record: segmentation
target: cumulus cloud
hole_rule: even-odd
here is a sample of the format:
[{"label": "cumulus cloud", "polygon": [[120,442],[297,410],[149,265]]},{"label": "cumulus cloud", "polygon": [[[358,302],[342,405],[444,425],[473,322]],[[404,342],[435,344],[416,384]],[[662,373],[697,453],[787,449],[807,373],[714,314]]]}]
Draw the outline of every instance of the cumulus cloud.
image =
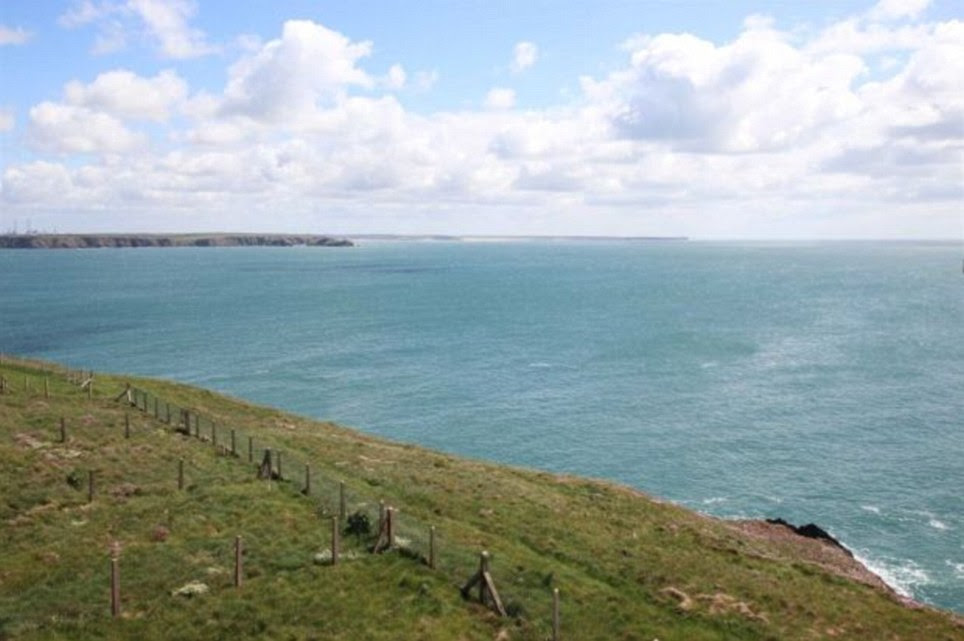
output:
[{"label": "cumulus cloud", "polygon": [[[4,171],[2,193],[10,208],[71,206],[172,209],[312,212],[334,202],[346,212],[381,210],[504,213],[499,220],[559,220],[559,210],[584,221],[612,220],[615,230],[723,235],[782,233],[866,233],[868,216],[889,216],[892,222],[923,215],[920,234],[944,235],[956,228],[961,196],[960,155],[964,149],[964,22],[907,22],[923,10],[888,2],[886,20],[866,13],[846,18],[817,31],[783,30],[770,19],[752,16],[732,40],[717,43],[689,34],[640,34],[625,43],[625,61],[611,72],[581,79],[582,92],[572,101],[541,109],[517,109],[514,89],[493,87],[480,107],[420,114],[407,109],[396,89],[426,89],[438,80],[436,72],[408,74],[400,63],[373,75],[364,67],[374,48],[312,21],[288,21],[274,40],[252,41],[229,68],[223,91],[193,92],[173,70],[145,78],[120,69],[66,85],[61,102],[43,102],[29,110],[25,138],[36,153],[57,155],[40,162],[13,164]],[[145,119],[164,139],[157,146],[133,127]],[[812,211],[833,212],[824,228],[807,218]],[[89,5],[94,14],[108,5]]]},{"label": "cumulus cloud", "polygon": [[260,121],[277,122],[281,120],[303,118],[315,112],[320,104],[330,104],[353,85],[368,88],[374,85],[374,79],[358,65],[359,60],[370,55],[373,45],[369,42],[353,42],[345,36],[313,21],[295,20],[284,23],[281,37],[267,43],[257,52],[243,58],[231,67],[222,109],[225,114],[241,114]]},{"label": "cumulus cloud", "polygon": [[108,53],[124,49],[129,42],[144,39],[153,43],[157,51],[162,57],[174,59],[189,59],[214,53],[219,49],[208,42],[204,32],[190,25],[190,21],[197,12],[197,4],[192,0],[126,0],[122,2],[108,0],[98,3],[91,0],[78,0],[59,17],[59,23],[66,28],[76,28],[88,25],[95,25],[98,31],[93,49],[94,53]]},{"label": "cumulus cloud", "polygon": [[118,119],[110,115],[92,110],[85,107],[48,102],[43,102],[30,109],[28,139],[36,149],[56,153],[125,153],[146,145],[146,136],[131,131]]},{"label": "cumulus cloud", "polygon": [[514,89],[496,87],[490,90],[485,97],[484,105],[490,109],[511,109],[515,104],[516,97]]},{"label": "cumulus cloud", "polygon": [[126,70],[115,70],[98,75],[92,83],[85,85],[74,80],[65,86],[64,93],[66,101],[71,104],[109,113],[119,117],[160,121],[169,119],[173,107],[181,102],[187,97],[188,89],[186,82],[171,70],[162,71],[152,78],[145,78]]},{"label": "cumulus cloud", "polygon": [[0,108],[0,132],[5,132],[13,130],[15,125],[15,117],[12,109]]},{"label": "cumulus cloud", "polygon": [[13,45],[21,45],[26,43],[32,38],[33,34],[20,27],[13,28],[0,24],[0,46]]},{"label": "cumulus cloud", "polygon": [[516,44],[513,51],[513,59],[510,68],[513,72],[518,73],[530,67],[536,62],[538,55],[538,47],[532,42],[523,41]]}]

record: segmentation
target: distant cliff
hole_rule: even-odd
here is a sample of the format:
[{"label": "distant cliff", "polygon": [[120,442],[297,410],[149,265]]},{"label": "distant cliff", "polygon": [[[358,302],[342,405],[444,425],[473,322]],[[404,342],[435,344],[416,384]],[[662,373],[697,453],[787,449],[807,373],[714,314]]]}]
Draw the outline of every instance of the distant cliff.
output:
[{"label": "distant cliff", "polygon": [[136,234],[129,235],[119,234],[90,235],[84,234],[38,234],[34,235],[0,235],[0,249],[58,249],[148,247],[222,247],[245,246],[297,246],[350,247],[354,245],[350,240],[318,235],[235,234],[178,234],[174,235]]}]

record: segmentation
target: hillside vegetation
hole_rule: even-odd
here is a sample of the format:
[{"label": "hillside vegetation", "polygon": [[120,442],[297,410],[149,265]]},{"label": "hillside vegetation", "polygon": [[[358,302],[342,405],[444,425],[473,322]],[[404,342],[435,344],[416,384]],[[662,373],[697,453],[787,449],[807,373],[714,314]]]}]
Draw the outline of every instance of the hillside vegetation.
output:
[{"label": "hillside vegetation", "polygon": [[[0,407],[0,639],[319,639],[544,640],[552,637],[552,589],[560,593],[560,640],[880,639],[964,640],[961,621],[950,613],[903,604],[833,545],[788,534],[783,527],[712,519],[612,484],[468,460],[386,440],[172,382],[95,374],[91,394],[78,383],[89,378],[48,365],[6,358],[0,368],[5,384]],[[344,514],[377,530],[381,501],[397,509],[395,547],[380,554],[369,553],[375,534],[346,533],[347,519],[340,520],[341,559],[330,563],[331,521],[343,512],[340,483],[344,483]],[[476,572],[481,549],[491,553],[491,574],[508,615],[503,617],[458,589]],[[109,566],[112,553],[119,561],[121,596],[119,617],[110,616]],[[265,447],[282,454],[281,478],[257,478]],[[243,536],[243,585],[233,586],[234,540]],[[429,568],[429,527],[436,527],[437,564]],[[191,583],[204,593],[187,596],[176,592]],[[195,417],[184,435],[181,409]],[[89,471],[95,470],[93,499],[88,501]],[[133,385],[134,408],[123,393],[127,382]],[[178,489],[178,464],[184,465],[184,488]],[[64,418],[66,441],[61,443],[60,418]]]}]

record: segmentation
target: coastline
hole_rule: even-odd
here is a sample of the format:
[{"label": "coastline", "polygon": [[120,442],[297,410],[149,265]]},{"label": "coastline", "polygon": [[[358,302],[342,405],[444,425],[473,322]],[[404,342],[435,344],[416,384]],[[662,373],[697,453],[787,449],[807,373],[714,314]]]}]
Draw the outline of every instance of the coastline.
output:
[{"label": "coastline", "polygon": [[289,247],[294,246],[329,247],[351,247],[355,244],[348,239],[322,235],[254,234],[37,234],[23,235],[7,234],[0,236],[0,249],[76,249],[109,248],[174,247],[222,247],[255,246]]}]

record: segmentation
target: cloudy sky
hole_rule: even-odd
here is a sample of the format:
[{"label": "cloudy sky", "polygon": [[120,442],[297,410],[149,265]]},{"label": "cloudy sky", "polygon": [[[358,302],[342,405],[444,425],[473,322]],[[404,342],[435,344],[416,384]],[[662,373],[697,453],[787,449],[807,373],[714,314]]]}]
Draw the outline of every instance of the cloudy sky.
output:
[{"label": "cloudy sky", "polygon": [[362,0],[243,2],[215,0],[4,0],[0,5],[0,231],[258,231],[494,234],[685,235],[700,238],[962,238],[964,216],[964,7],[953,0],[850,1],[566,0],[426,0],[416,3]]}]

